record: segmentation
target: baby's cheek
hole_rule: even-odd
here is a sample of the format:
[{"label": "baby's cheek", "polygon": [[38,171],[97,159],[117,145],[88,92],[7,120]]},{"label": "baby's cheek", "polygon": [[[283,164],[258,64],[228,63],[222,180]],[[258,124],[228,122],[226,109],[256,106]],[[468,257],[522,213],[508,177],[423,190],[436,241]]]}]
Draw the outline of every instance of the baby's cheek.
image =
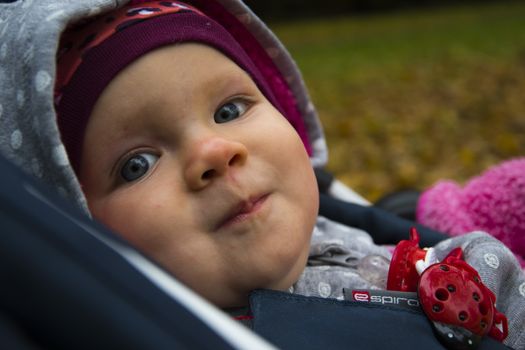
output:
[{"label": "baby's cheek", "polygon": [[102,200],[92,201],[89,205],[91,211],[94,217],[133,245],[142,249],[149,251],[154,251],[156,246],[162,245],[162,242],[157,242],[159,238],[157,234],[151,234],[155,231],[150,219],[152,216],[152,210],[143,202],[136,198],[123,197],[110,197]]}]

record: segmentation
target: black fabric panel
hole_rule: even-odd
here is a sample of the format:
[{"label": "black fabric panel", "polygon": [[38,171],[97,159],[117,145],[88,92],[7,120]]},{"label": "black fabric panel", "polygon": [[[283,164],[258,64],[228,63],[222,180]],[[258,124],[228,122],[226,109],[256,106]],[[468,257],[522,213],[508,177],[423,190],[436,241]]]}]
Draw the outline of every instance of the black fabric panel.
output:
[{"label": "black fabric panel", "polygon": [[[434,335],[431,324],[422,312],[411,311],[390,306],[378,306],[363,302],[343,301],[296,295],[283,292],[260,290],[251,294],[250,301],[254,318],[253,323],[254,331],[271,341],[281,349],[315,350],[319,349],[342,350],[367,350],[384,349],[401,350],[412,349],[441,350],[445,349]],[[483,350],[509,348],[491,338],[484,338],[478,349]]]},{"label": "black fabric panel", "polygon": [[411,227],[416,227],[420,235],[420,247],[429,247],[449,237],[443,233],[436,231],[414,222],[399,217],[393,214],[378,208],[371,206],[364,206],[339,200],[324,194],[320,194],[320,205],[319,214],[333,220],[349,226],[361,229],[369,233],[373,237],[375,244],[397,244],[400,240],[409,239],[409,231]]},{"label": "black fabric panel", "polygon": [[38,347],[52,349],[232,349],[228,344],[182,306],[154,285],[119,255],[99,240],[85,231],[86,227],[112,239],[117,239],[111,232],[90,220],[63,200],[23,174],[4,159],[0,158],[1,179],[0,184],[0,317],[16,327],[28,342]]}]

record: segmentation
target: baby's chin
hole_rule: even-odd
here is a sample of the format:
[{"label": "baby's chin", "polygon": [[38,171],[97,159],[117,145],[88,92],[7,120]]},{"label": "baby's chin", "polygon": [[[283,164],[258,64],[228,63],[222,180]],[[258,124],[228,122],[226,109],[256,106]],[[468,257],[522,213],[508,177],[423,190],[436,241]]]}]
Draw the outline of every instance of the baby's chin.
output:
[{"label": "baby's chin", "polygon": [[252,291],[248,291],[244,292],[232,293],[222,294],[218,294],[206,296],[207,295],[201,295],[205,298],[210,302],[217,307],[221,309],[231,309],[245,307],[249,306],[249,296]]}]

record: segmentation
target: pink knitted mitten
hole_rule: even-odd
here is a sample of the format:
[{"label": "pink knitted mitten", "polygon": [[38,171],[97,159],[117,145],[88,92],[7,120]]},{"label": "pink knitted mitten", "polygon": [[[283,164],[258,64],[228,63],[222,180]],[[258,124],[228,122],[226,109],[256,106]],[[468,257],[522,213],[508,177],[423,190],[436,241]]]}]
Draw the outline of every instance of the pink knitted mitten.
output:
[{"label": "pink knitted mitten", "polygon": [[507,245],[515,254],[523,267],[525,267],[525,157],[504,162],[489,169],[479,176],[472,179],[462,188],[456,183],[448,180],[440,181],[424,192],[417,203],[416,220],[427,226],[452,235],[458,235],[477,230],[486,231]]}]

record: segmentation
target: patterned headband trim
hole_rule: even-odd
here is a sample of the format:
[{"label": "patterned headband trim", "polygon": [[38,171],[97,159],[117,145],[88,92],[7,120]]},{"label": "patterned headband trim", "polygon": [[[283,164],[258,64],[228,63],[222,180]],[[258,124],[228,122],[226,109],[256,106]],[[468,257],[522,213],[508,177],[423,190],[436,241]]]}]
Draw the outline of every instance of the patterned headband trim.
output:
[{"label": "patterned headband trim", "polygon": [[82,61],[82,57],[91,49],[97,46],[114,34],[136,24],[152,18],[168,14],[191,12],[207,17],[201,11],[189,5],[176,1],[132,1],[130,4],[105,15],[88,20],[88,22],[80,23],[69,29],[61,39],[57,55],[57,63],[59,67],[57,71],[57,78],[55,88],[55,104],[59,102],[63,89],[67,85]]}]

